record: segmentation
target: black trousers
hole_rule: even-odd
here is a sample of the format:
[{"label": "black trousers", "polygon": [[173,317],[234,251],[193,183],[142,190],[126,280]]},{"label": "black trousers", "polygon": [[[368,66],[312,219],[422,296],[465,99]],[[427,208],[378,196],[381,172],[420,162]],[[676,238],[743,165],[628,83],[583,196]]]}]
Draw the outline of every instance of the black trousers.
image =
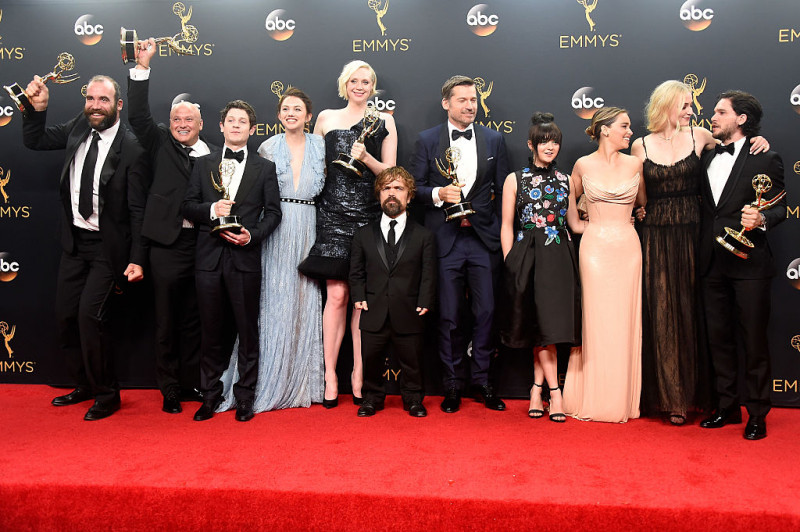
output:
[{"label": "black trousers", "polygon": [[115,291],[114,273],[110,263],[103,254],[102,238],[98,232],[73,228],[75,243],[75,253],[62,253],[59,267],[55,306],[60,347],[64,350],[67,369],[76,386],[89,389],[98,403],[109,404],[119,401],[119,388],[114,371],[112,344],[108,327],[108,308]]},{"label": "black trousers", "polygon": [[422,388],[421,359],[421,352],[423,340],[423,334],[399,334],[393,330],[388,316],[380,330],[376,332],[372,332],[361,330],[362,356],[363,366],[363,383],[362,390],[364,399],[374,404],[383,405],[385,398],[385,380],[383,376],[387,349],[391,343],[394,348],[394,353],[401,370],[399,374],[401,394],[404,404],[409,405],[414,402],[421,402],[424,396]]},{"label": "black trousers", "polygon": [[150,254],[150,269],[154,292],[156,331],[155,355],[157,384],[164,395],[171,391],[178,393],[182,390],[200,389],[200,323],[195,282],[195,253],[196,229],[183,229],[175,242],[169,246],[151,243]]},{"label": "black trousers", "polygon": [[[767,415],[771,405],[769,392],[770,374],[770,359],[767,334],[770,311],[771,279],[738,279],[729,277],[721,268],[716,267],[716,260],[707,275],[701,277],[701,287],[704,304],[710,354],[716,377],[716,387],[719,398],[719,408],[737,407],[743,402],[750,416],[758,417]],[[737,345],[741,342],[745,358],[745,396],[741,397],[738,389],[739,377],[739,361]]]},{"label": "black trousers", "polygon": [[222,397],[223,387],[220,378],[229,365],[235,340],[238,332],[238,348],[237,359],[239,378],[233,387],[235,397],[238,403],[254,399],[258,370],[259,346],[258,324],[261,280],[261,272],[243,272],[236,269],[231,258],[231,250],[224,249],[216,271],[196,271],[196,284],[202,330],[201,339],[200,382],[206,403],[217,402]]}]

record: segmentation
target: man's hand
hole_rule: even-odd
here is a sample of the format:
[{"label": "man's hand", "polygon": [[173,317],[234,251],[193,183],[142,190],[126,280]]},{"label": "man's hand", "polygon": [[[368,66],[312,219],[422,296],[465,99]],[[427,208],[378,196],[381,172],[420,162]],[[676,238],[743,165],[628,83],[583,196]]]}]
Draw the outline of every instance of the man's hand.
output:
[{"label": "man's hand", "polygon": [[355,310],[359,310],[368,311],[367,301],[358,301],[354,303]]},{"label": "man's hand", "polygon": [[455,204],[461,202],[461,189],[464,185],[459,183],[458,185],[451,184],[440,188],[438,192],[439,197],[442,201]]},{"label": "man's hand", "polygon": [[124,274],[127,278],[128,282],[140,282],[143,278],[143,271],[142,267],[136,264],[130,263],[124,272]]},{"label": "man's hand", "polygon": [[427,308],[417,307],[416,310],[420,316],[421,316],[425,315],[428,311],[429,309]]},{"label": "man's hand", "polygon": [[755,208],[751,206],[747,205],[742,208],[741,225],[747,230],[751,230],[760,226],[762,221],[759,211]]},{"label": "man's hand", "polygon": [[137,64],[136,68],[141,69],[148,69],[152,58],[155,54],[157,50],[154,37],[149,39],[138,42],[138,47]]},{"label": "man's hand", "polygon": [[28,85],[25,90],[25,92],[30,102],[36,111],[43,111],[47,109],[49,101],[49,90],[37,74],[32,81]]},{"label": "man's hand", "polygon": [[246,228],[242,227],[241,231],[237,234],[227,230],[222,231],[220,234],[223,238],[234,245],[243,246],[247,245],[251,239],[251,235]]},{"label": "man's hand", "polygon": [[214,203],[214,211],[217,217],[222,217],[230,215],[232,206],[235,202],[232,200],[227,200],[223,199]]}]

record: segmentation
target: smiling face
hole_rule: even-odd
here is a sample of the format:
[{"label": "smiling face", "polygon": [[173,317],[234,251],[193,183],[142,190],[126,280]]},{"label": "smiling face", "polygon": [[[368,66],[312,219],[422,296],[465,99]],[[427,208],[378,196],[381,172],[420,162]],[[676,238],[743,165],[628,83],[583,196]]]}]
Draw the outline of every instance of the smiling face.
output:
[{"label": "smiling face", "polygon": [[353,101],[357,103],[365,101],[373,94],[374,84],[370,71],[365,67],[361,67],[354,71],[346,83],[346,93],[348,101]]},{"label": "smiling face", "polygon": [[92,128],[98,131],[103,131],[114,125],[118,121],[119,113],[123,106],[122,100],[115,101],[115,90],[113,84],[106,80],[99,80],[90,83],[87,88],[85,101],[84,114]]},{"label": "smiling face", "polygon": [[711,120],[712,130],[713,137],[726,144],[732,141],[734,142],[743,136],[740,126],[744,124],[748,115],[737,115],[732,106],[730,100],[723,98],[718,101],[714,109],[714,113]]},{"label": "smiling face", "polygon": [[247,112],[242,109],[234,108],[230,108],[226,114],[223,122],[220,123],[220,129],[225,139],[225,145],[236,150],[247,145],[248,138],[255,132],[255,124],[251,125]]},{"label": "smiling face", "polygon": [[193,146],[197,141],[203,126],[203,122],[198,108],[190,103],[184,101],[172,108],[170,115],[170,131],[174,139],[186,146]]},{"label": "smiling face", "polygon": [[685,127],[689,126],[693,114],[692,107],[692,98],[691,93],[687,92],[678,98],[677,102],[672,107],[669,116],[668,128],[672,130],[676,129],[676,123],[681,127]]},{"label": "smiling face", "polygon": [[601,128],[601,142],[608,142],[617,150],[628,149],[633,132],[630,127],[631,123],[628,113],[621,113],[612,123]]},{"label": "smiling face", "polygon": [[287,132],[292,131],[303,130],[306,122],[311,121],[311,114],[307,112],[306,106],[300,98],[293,96],[287,96],[283,101],[280,108],[278,116],[281,123]]},{"label": "smiling face", "polygon": [[548,166],[556,159],[560,149],[560,144],[553,140],[540,143],[534,147],[531,141],[529,139],[528,146],[533,154],[535,164],[543,168]]},{"label": "smiling face", "polygon": [[478,101],[476,87],[473,85],[456,85],[452,90],[450,98],[442,100],[442,106],[447,112],[449,121],[461,130],[465,129],[475,120]]}]

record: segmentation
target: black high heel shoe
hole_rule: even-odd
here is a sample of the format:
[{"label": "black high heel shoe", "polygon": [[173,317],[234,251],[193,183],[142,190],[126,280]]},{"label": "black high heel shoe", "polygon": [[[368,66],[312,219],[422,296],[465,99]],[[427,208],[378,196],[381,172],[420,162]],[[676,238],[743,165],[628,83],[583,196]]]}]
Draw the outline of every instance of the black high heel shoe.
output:
[{"label": "black high heel shoe", "polygon": [[[560,423],[564,423],[566,420],[566,414],[562,412],[554,412],[556,413],[551,412],[549,415],[549,420],[555,422]],[[559,386],[553,388],[549,388],[550,393],[551,397],[551,405],[552,403],[552,398],[553,392],[557,391],[561,393]],[[563,403],[563,396],[562,401]]]},{"label": "black high heel shoe", "polygon": [[322,404],[324,408],[329,409],[331,409],[338,406],[338,396],[337,398],[331,399],[327,399],[323,398]]},{"label": "black high heel shoe", "polygon": [[[528,417],[536,419],[544,416],[544,409],[528,409]],[[531,389],[531,402],[532,400],[534,391],[534,387],[538,387],[541,391],[543,385],[534,383]]]}]

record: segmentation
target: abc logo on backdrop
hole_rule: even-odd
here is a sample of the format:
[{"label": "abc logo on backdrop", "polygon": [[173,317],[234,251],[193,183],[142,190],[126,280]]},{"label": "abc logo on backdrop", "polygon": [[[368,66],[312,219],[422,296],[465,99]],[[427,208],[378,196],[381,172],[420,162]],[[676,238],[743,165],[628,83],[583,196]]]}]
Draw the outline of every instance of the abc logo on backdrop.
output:
[{"label": "abc logo on backdrop", "polygon": [[488,4],[477,4],[471,8],[467,14],[466,20],[469,28],[475,35],[482,36],[488,36],[495,32],[500,18],[495,14],[490,12]]},{"label": "abc logo on backdrop", "polygon": [[800,290],[800,258],[795,258],[788,266],[786,272],[786,276],[792,286],[796,289]]},{"label": "abc logo on backdrop", "polygon": [[713,9],[706,7],[709,3],[708,0],[686,0],[681,6],[679,12],[680,19],[686,28],[692,31],[701,31],[707,28],[712,22],[714,15]]},{"label": "abc logo on backdrop", "polygon": [[12,105],[8,105],[6,101],[0,96],[0,127],[7,125],[11,120],[13,116],[14,108]]},{"label": "abc logo on backdrop", "polygon": [[265,21],[265,28],[271,38],[277,41],[286,41],[292,36],[296,27],[296,23],[295,20],[288,17],[284,9],[276,9],[268,14]]},{"label": "abc logo on backdrop", "polygon": [[12,258],[8,252],[0,252],[0,282],[9,282],[15,279],[19,272],[20,267],[19,263]]},{"label": "abc logo on backdrop", "polygon": [[95,45],[102,39],[104,31],[104,26],[96,22],[96,18],[91,14],[84,14],[77,19],[74,24],[74,32],[79,41],[86,45]]},{"label": "abc logo on backdrop", "polygon": [[576,114],[581,118],[586,119],[591,119],[594,113],[605,105],[604,99],[598,96],[593,87],[581,87],[572,95],[571,106]]},{"label": "abc logo on backdrop", "polygon": [[796,113],[800,114],[800,84],[791,91],[790,96],[790,103],[793,107]]}]

